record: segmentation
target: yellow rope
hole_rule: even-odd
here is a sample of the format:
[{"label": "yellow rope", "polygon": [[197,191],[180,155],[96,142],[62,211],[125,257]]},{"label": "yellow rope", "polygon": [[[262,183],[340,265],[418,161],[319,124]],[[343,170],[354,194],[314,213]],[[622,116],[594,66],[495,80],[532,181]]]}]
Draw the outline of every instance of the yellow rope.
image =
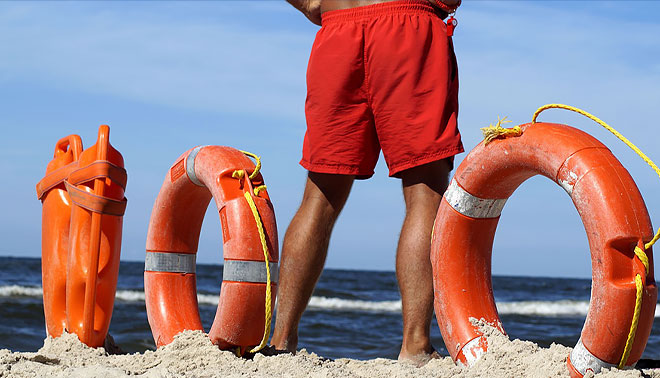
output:
[{"label": "yellow rope", "polygon": [[268,249],[266,241],[264,229],[257,209],[253,199],[250,193],[245,192],[244,195],[252,211],[258,230],[263,251],[266,265],[267,280],[266,285],[265,312],[265,317],[266,323],[264,329],[264,335],[259,345],[248,352],[254,353],[262,349],[267,343],[270,331],[272,317],[271,298],[271,278],[269,262]]},{"label": "yellow rope", "polygon": [[495,126],[491,124],[487,127],[479,129],[482,131],[484,139],[484,145],[488,144],[493,140],[499,137],[519,136],[522,135],[522,130],[519,125],[512,128],[505,128],[501,125],[512,122],[505,117],[500,119],[498,115],[498,120]]},{"label": "yellow rope", "polygon": [[252,174],[249,175],[249,179],[251,180],[255,178],[259,173],[261,168],[261,158],[255,154],[245,151],[241,150],[239,151],[246,155],[255,159],[256,163],[256,165],[255,169]]},{"label": "yellow rope", "polygon": [[639,320],[641,309],[643,288],[643,284],[642,279],[640,274],[635,275],[636,292],[636,296],[635,307],[631,326],[623,353],[620,361],[618,367],[619,369],[623,369],[625,366],[632,348]]},{"label": "yellow rope", "polygon": [[645,271],[647,275],[649,272],[649,262],[648,257],[645,252],[646,251],[642,250],[639,246],[636,246],[634,252],[636,256],[640,259],[645,267]]},{"label": "yellow rope", "polygon": [[265,185],[261,185],[255,188],[254,189],[255,196],[259,196],[260,192],[266,190],[267,188],[267,186]]},{"label": "yellow rope", "polygon": [[[265,260],[267,277],[266,287],[265,310],[265,321],[264,334],[260,344],[249,351],[249,353],[253,353],[257,352],[265,347],[269,337],[272,318],[271,297],[272,299],[271,284],[271,277],[269,261],[268,249],[262,222],[259,214],[251,194],[245,191],[244,195],[249,205],[256,223],[260,238]],[[253,179],[259,174],[261,167],[261,158],[255,154],[241,150],[240,152],[255,159],[256,163],[255,169],[248,177],[249,181]],[[236,170],[232,173],[232,177],[240,180],[246,177],[246,170]],[[253,189],[254,196],[259,196],[260,192],[267,189],[266,185],[261,185]],[[240,347],[236,352],[240,354]]]},{"label": "yellow rope", "polygon": [[649,243],[645,244],[644,248],[647,249],[651,248],[660,238],[660,227],[658,231],[653,238]]},{"label": "yellow rope", "polygon": [[[631,325],[627,339],[625,348],[618,366],[621,369],[625,367],[631,351],[638,325],[641,309],[643,289],[643,280],[640,274],[636,274],[635,278],[636,290],[636,296],[635,307],[632,320]],[[644,251],[637,245],[634,250],[635,255],[638,257],[645,267],[645,273],[649,274],[649,262],[648,257]]]},{"label": "yellow rope", "polygon": [[[563,109],[575,112],[584,116],[592,120],[602,126],[613,134],[623,142],[642,158],[656,173],[660,178],[660,170],[654,162],[649,158],[637,147],[620,133],[606,123],[595,116],[585,111],[568,105],[560,104],[548,104],[537,109],[533,116],[532,123],[535,123],[539,114],[545,110],[555,108]],[[643,289],[643,280],[641,274],[635,275],[636,293],[636,301],[631,326],[624,350],[620,361],[618,367],[623,368],[626,364],[633,345],[636,332],[638,325],[641,309]],[[645,251],[652,247],[660,237],[660,230],[659,228],[652,240],[644,245],[644,250],[637,245],[634,250],[635,254],[645,267],[645,273],[649,274],[649,261]]]}]

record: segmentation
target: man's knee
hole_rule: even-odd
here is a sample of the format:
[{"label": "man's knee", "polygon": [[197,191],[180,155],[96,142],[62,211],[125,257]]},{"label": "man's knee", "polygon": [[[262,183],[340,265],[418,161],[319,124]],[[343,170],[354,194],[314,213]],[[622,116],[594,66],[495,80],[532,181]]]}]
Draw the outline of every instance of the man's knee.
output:
[{"label": "man's knee", "polygon": [[302,207],[308,206],[315,210],[336,218],[341,211],[348,197],[354,180],[354,176],[350,175],[329,174],[309,172],[303,200]]},{"label": "man's knee", "polygon": [[448,185],[449,178],[449,174],[452,168],[452,160],[449,158],[418,166],[401,172],[401,176],[404,195],[407,204],[412,201],[419,200],[423,201],[435,199],[439,199],[444,193]]}]

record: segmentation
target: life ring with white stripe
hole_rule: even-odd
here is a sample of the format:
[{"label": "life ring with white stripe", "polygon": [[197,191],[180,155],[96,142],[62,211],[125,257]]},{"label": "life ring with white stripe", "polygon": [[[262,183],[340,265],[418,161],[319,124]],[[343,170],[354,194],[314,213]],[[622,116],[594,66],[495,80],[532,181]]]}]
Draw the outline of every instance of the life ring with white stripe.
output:
[{"label": "life ring with white stripe", "polygon": [[[216,316],[209,332],[210,340],[224,350],[240,348],[241,354],[251,347],[261,345],[270,330],[270,319],[265,308],[274,306],[277,280],[278,242],[274,211],[260,173],[254,163],[241,151],[225,146],[200,146],[187,151],[179,157],[169,170],[153,207],[147,238],[144,280],[145,297],[148,319],[157,347],[171,343],[177,334],[185,330],[203,330],[198,308],[195,265],[199,237],[204,216],[211,198],[216,201],[222,228],[224,261],[223,279]],[[272,295],[268,304],[266,299],[267,285],[269,278]],[[268,265],[264,254],[267,249]],[[262,225],[260,234],[258,222]]]},{"label": "life ring with white stripe", "polygon": [[[657,296],[657,288],[654,280],[652,251],[647,248],[648,268],[634,250],[653,238],[650,218],[642,197],[630,174],[604,145],[586,133],[569,126],[539,122],[521,126],[522,135],[480,144],[472,150],[459,167],[443,198],[435,220],[431,251],[434,286],[434,308],[445,344],[454,361],[471,367],[488,348],[484,335],[470,319],[482,319],[504,332],[494,301],[491,278],[491,262],[493,241],[499,218],[506,201],[525,180],[536,175],[546,176],[561,186],[570,196],[584,224],[590,247],[592,267],[592,290],[589,310],[578,342],[568,358],[568,367],[572,377],[580,377],[590,370],[597,374],[602,368],[634,366],[641,356],[652,328]],[[637,288],[635,278],[641,276],[640,307],[636,309]],[[636,324],[633,318],[636,310],[640,318]]]}]

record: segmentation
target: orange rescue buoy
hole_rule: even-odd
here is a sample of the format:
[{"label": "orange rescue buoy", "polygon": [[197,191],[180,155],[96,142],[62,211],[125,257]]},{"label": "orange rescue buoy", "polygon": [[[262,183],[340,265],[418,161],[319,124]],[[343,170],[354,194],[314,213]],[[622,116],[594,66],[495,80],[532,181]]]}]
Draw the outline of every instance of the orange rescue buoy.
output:
[{"label": "orange rescue buoy", "polygon": [[47,166],[45,177],[37,185],[37,194],[42,203],[42,274],[43,300],[46,330],[51,337],[59,337],[66,328],[66,275],[71,212],[70,199],[63,181],[77,166],[78,159],[83,147],[80,135],[70,135],[57,141],[53,158]]},{"label": "orange rescue buoy", "polygon": [[[265,308],[274,306],[277,277],[278,243],[274,211],[257,166],[242,152],[229,147],[217,146],[199,146],[188,151],[179,157],[169,170],[154,205],[150,221],[146,246],[144,283],[148,319],[157,347],[171,343],[175,335],[185,330],[203,330],[198,309],[195,268],[196,255],[202,222],[212,196],[218,208],[222,229],[224,262],[222,287],[216,314],[209,336],[213,343],[224,349],[240,347],[241,354],[251,347],[263,344],[270,330],[270,316]],[[269,276],[271,283],[270,288],[273,294],[267,304],[266,295]],[[267,268],[265,253],[269,263]]]},{"label": "orange rescue buoy", "polygon": [[[435,222],[431,251],[434,282],[435,312],[445,344],[454,361],[471,366],[487,349],[486,339],[470,319],[482,319],[497,326],[504,333],[493,298],[491,276],[491,259],[494,236],[501,212],[507,199],[526,179],[541,174],[558,183],[570,196],[580,215],[587,233],[591,254],[593,280],[590,306],[580,339],[567,360],[571,376],[578,377],[591,370],[597,373],[602,367],[632,366],[639,360],[647,342],[653,322],[657,296],[651,249],[647,249],[648,269],[635,253],[636,246],[644,249],[644,242],[652,239],[653,235],[649,215],[641,195],[631,176],[606,147],[590,135],[569,126],[546,123],[534,123],[521,126],[523,135],[514,138],[498,139],[487,145],[480,143],[462,162],[442,200]],[[633,319],[636,309],[636,276],[640,277],[638,324]]]},{"label": "orange rescue buoy", "polygon": [[112,314],[118,274],[123,216],[126,204],[124,193],[127,178],[122,155],[109,144],[109,127],[103,124],[99,130],[97,144],[83,151],[80,137],[74,134],[57,142],[54,158],[48,165],[46,176],[37,185],[38,198],[43,201],[42,218],[42,275],[44,295],[44,309],[48,334],[53,337],[60,336],[64,330],[77,334],[82,342],[93,347],[104,346]]}]

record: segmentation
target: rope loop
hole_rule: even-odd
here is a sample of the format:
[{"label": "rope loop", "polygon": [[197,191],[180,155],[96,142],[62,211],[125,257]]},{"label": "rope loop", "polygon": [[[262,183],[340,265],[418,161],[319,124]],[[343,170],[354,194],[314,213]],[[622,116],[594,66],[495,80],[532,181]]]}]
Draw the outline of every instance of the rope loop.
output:
[{"label": "rope loop", "polygon": [[271,277],[269,261],[269,253],[262,222],[254,201],[250,193],[245,192],[244,195],[249,205],[256,223],[259,234],[265,261],[267,277],[265,299],[265,319],[264,334],[260,343],[260,344],[249,351],[251,353],[255,353],[264,348],[268,340],[270,332],[272,318],[271,297],[272,299],[271,286]]},{"label": "rope loop", "polygon": [[254,192],[255,196],[259,196],[260,192],[268,189],[266,185],[261,185],[255,188],[254,187]]},{"label": "rope loop", "polygon": [[[266,346],[270,333],[272,318],[272,308],[271,303],[272,297],[271,280],[271,276],[269,260],[269,253],[262,221],[252,195],[259,197],[259,193],[267,189],[266,185],[261,185],[253,189],[253,193],[248,192],[244,192],[244,196],[250,208],[256,223],[265,260],[267,277],[265,299],[265,319],[264,334],[259,345],[251,349],[248,353],[255,353],[262,349]],[[255,154],[241,150],[240,152],[255,159],[256,163],[255,169],[247,178],[253,180],[259,174],[261,167],[261,158]],[[232,173],[232,177],[240,180],[244,178],[247,174],[246,170],[236,170]],[[239,357],[241,353],[241,349],[237,348],[235,352]]]},{"label": "rope loop", "polygon": [[[623,369],[625,366],[629,357],[635,337],[641,311],[643,288],[644,288],[643,283],[645,280],[639,273],[635,275],[636,296],[635,305],[631,327],[629,332],[621,359],[618,366],[619,369]],[[634,250],[634,253],[643,264],[645,268],[645,275],[648,275],[649,271],[649,261],[646,252],[637,245]]]},{"label": "rope loop", "polygon": [[623,353],[620,361],[618,365],[618,369],[623,369],[625,366],[629,357],[635,337],[641,311],[643,288],[643,282],[640,274],[635,275],[636,296],[635,305],[631,327],[629,333]]},{"label": "rope loop", "polygon": [[249,179],[251,180],[255,178],[259,173],[261,168],[261,157],[253,153],[241,150],[239,151],[244,154],[246,154],[245,155],[253,158],[256,162],[256,166],[252,174],[250,174]]},{"label": "rope loop", "polygon": [[[259,174],[261,167],[261,157],[253,153],[241,150],[238,151],[249,157],[251,157],[256,160],[256,165],[254,171],[247,177],[252,180]],[[235,170],[232,174],[232,178],[243,179],[246,173],[245,170]],[[255,188],[255,193],[258,197],[258,193]],[[263,189],[259,189],[260,192]]]}]

